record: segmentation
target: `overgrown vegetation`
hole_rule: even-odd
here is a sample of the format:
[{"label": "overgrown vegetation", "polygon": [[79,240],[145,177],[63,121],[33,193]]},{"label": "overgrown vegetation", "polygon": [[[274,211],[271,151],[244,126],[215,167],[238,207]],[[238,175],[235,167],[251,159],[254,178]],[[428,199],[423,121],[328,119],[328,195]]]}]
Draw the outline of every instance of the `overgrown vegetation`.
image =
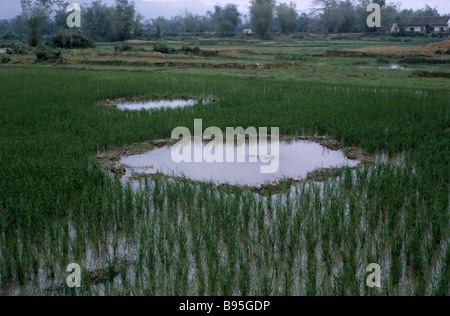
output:
[{"label": "overgrown vegetation", "polygon": [[171,54],[175,53],[175,49],[171,48],[164,44],[158,44],[153,47],[153,51],[165,54]]},{"label": "overgrown vegetation", "polygon": [[275,59],[282,60],[309,60],[313,58],[314,57],[302,54],[276,54],[275,57]]},{"label": "overgrown vegetation", "polygon": [[94,42],[85,36],[81,34],[74,33],[61,28],[53,38],[53,44],[57,47],[66,49],[81,48],[91,48],[95,47]]},{"label": "overgrown vegetation", "polygon": [[135,50],[133,45],[125,43],[124,44],[116,45],[115,44],[114,50],[117,52],[128,52],[133,51]]},{"label": "overgrown vegetation", "polygon": [[50,46],[40,45],[36,50],[36,61],[39,62],[57,62],[62,60],[63,58],[61,49],[57,48],[49,47]]},{"label": "overgrown vegetation", "polygon": [[17,54],[22,55],[26,54],[28,51],[28,49],[23,45],[19,45],[15,43],[12,43],[8,45],[6,50],[6,54],[13,55]]},{"label": "overgrown vegetation", "polygon": [[201,56],[206,57],[216,57],[219,53],[219,51],[207,50],[202,50],[198,47],[194,47],[194,48],[183,46],[181,50],[181,52],[185,53],[186,54]]},{"label": "overgrown vegetation", "polygon": [[450,64],[450,60],[444,59],[437,59],[422,57],[404,57],[406,58],[401,58],[399,61],[399,63],[406,64],[425,64],[429,65],[444,64]]},{"label": "overgrown vegetation", "polygon": [[2,56],[1,60],[0,61],[1,64],[6,64],[10,62],[11,60],[12,59],[8,56]]}]

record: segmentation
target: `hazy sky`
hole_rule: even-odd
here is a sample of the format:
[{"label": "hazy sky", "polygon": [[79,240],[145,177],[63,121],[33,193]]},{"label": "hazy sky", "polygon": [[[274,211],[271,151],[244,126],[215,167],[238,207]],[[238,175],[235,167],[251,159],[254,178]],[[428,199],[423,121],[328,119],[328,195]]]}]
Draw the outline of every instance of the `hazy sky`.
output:
[{"label": "hazy sky", "polygon": [[[208,10],[213,9],[213,6],[218,3],[223,5],[227,3],[233,3],[239,5],[240,12],[248,12],[249,0],[134,0],[138,9],[142,13],[147,17],[155,17],[159,15],[163,15],[167,17],[177,15],[183,12],[186,8],[195,14],[203,14]],[[450,14],[450,0],[409,0],[395,1],[390,2],[399,3],[400,1],[402,9],[409,8],[417,9],[422,8],[427,4],[432,7],[436,7],[441,14]],[[7,19],[12,18],[21,13],[20,0],[0,0],[0,19]],[[291,0],[296,4],[299,11],[310,11],[312,0]],[[65,0],[72,2],[84,3],[91,2],[90,0]],[[113,4],[115,0],[102,0],[107,3]],[[290,0],[277,0],[277,2],[290,2]]]}]

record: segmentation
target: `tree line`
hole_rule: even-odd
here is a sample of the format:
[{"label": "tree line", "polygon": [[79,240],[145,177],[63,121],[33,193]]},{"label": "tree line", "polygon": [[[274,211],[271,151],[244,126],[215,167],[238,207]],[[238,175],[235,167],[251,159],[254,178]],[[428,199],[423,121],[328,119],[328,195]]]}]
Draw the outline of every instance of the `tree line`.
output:
[{"label": "tree line", "polygon": [[[389,31],[393,23],[406,26],[408,19],[414,16],[439,16],[439,11],[427,5],[422,9],[417,10],[407,9],[401,10],[397,4],[391,3],[387,4],[385,0],[313,0],[313,8],[308,12],[299,12],[295,3],[278,3],[274,0],[250,0],[250,10],[248,14],[241,14],[236,4],[216,5],[213,11],[209,11],[204,15],[195,15],[188,11],[170,18],[160,17],[152,19],[145,19],[143,15],[135,10],[134,3],[128,0],[116,0],[114,5],[109,6],[100,0],[82,6],[82,26],[76,31],[96,41],[122,41],[134,38],[158,39],[162,37],[183,33],[215,33],[220,36],[231,36],[246,29],[252,29],[255,34],[262,38],[270,38],[272,33],[282,33],[286,34],[296,32],[335,33],[372,32],[374,28],[368,28],[366,24],[367,12],[367,5],[372,2],[380,3],[382,18],[382,31]],[[12,19],[0,21],[0,35],[5,39],[27,37],[30,45],[37,46],[43,35],[52,35],[62,28],[68,28],[66,23],[67,15],[67,3],[62,0],[21,0],[22,14]]]}]

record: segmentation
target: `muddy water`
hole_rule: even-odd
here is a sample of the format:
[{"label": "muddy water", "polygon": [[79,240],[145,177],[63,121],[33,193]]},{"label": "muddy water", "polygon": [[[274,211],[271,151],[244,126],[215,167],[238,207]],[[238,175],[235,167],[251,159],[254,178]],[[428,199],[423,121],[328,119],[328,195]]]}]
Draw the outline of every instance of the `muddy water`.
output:
[{"label": "muddy water", "polygon": [[[192,106],[203,101],[195,99],[169,99],[165,100],[156,100],[141,102],[125,102],[117,104],[117,108],[121,110],[140,110],[144,109],[144,110],[160,108],[176,108],[181,107]],[[202,102],[205,103],[205,101]]]},{"label": "muddy water", "polygon": [[[203,153],[207,142],[195,145],[193,141],[188,141],[187,145],[191,150],[191,162],[174,162],[171,155],[172,149],[177,149],[172,146],[154,149],[143,154],[125,157],[119,162],[127,168],[126,178],[130,177],[133,172],[150,174],[158,172],[172,176],[184,176],[193,180],[256,186],[284,178],[302,179],[306,177],[308,172],[318,168],[324,168],[348,166],[352,167],[357,165],[359,161],[347,159],[342,151],[332,151],[314,142],[299,140],[292,140],[279,142],[279,153],[271,152],[271,142],[268,143],[266,155],[261,155],[257,143],[251,144],[244,142],[234,147],[232,151],[234,157],[234,162],[225,162],[230,160],[226,158],[228,149],[225,143],[218,150],[222,149],[224,162],[205,162],[205,158],[200,162],[194,162],[195,151]],[[261,173],[261,166],[280,166],[275,173]],[[237,151],[245,149],[245,162],[237,162]]]}]

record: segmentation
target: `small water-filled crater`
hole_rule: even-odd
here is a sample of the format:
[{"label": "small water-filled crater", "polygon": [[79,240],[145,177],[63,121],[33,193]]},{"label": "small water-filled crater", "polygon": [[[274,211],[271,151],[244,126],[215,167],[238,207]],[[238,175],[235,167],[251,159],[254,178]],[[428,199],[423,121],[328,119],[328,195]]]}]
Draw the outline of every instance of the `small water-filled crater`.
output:
[{"label": "small water-filled crater", "polygon": [[105,100],[105,105],[112,106],[120,110],[130,110],[135,111],[156,109],[179,108],[187,107],[191,107],[198,104],[206,104],[217,101],[217,99],[213,98],[182,97],[178,96],[167,96],[163,97],[141,98],[128,99],[122,98],[111,100]]},{"label": "small water-filled crater", "polygon": [[233,145],[227,140],[204,140],[196,141],[194,138],[182,141],[166,140],[152,141],[141,147],[132,146],[115,152],[104,153],[98,156],[101,160],[113,158],[113,162],[108,169],[117,174],[125,180],[137,180],[147,177],[158,177],[163,176],[175,179],[188,179],[195,182],[207,182],[211,181],[219,185],[246,186],[256,188],[278,183],[287,179],[292,183],[305,180],[322,181],[328,176],[336,175],[345,168],[353,168],[359,165],[371,162],[371,158],[354,148],[343,148],[339,142],[321,137],[282,137],[276,142],[270,139],[263,145],[258,142],[251,142],[248,138],[241,142],[234,140]]}]

